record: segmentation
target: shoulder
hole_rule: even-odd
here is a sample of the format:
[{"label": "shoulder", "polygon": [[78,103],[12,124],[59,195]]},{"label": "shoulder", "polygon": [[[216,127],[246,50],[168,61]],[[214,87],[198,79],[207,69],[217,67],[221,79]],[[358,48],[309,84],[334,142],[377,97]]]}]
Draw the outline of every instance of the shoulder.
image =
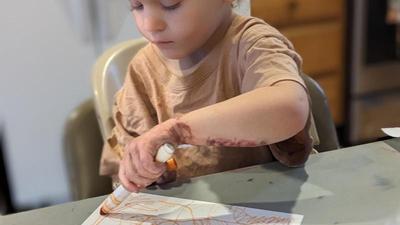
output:
[{"label": "shoulder", "polygon": [[284,61],[283,56],[291,58],[296,63],[298,68],[301,68],[302,60],[301,56],[296,52],[292,43],[280,32],[278,30],[261,19],[253,17],[249,17],[236,15],[236,17],[232,23],[232,44],[234,42],[239,64],[245,63],[243,65],[244,67],[246,63],[253,63],[257,58],[264,57],[271,59],[280,59]]},{"label": "shoulder", "polygon": [[142,81],[147,80],[151,80],[157,78],[153,75],[158,74],[165,68],[163,61],[162,63],[161,57],[151,44],[147,44],[134,55],[129,64],[127,72],[130,76],[135,77],[142,80]]},{"label": "shoulder", "polygon": [[280,32],[275,28],[263,20],[255,17],[236,15],[232,23],[231,28],[231,33],[233,42],[242,50],[246,51],[253,47],[257,45],[261,45],[265,47],[282,47],[286,48],[293,49],[293,46],[289,40]]},{"label": "shoulder", "polygon": [[151,59],[154,58],[154,52],[151,45],[148,43],[138,51],[136,53],[132,58],[129,64],[129,67],[131,67],[137,70],[143,69],[144,67],[148,66],[149,63],[151,63]]}]

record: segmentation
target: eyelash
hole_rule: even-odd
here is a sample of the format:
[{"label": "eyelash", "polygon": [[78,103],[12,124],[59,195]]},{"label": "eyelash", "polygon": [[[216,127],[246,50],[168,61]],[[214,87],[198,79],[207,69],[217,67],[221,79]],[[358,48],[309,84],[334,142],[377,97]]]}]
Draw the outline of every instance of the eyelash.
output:
[{"label": "eyelash", "polygon": [[[181,3],[182,2],[179,2],[175,4],[170,6],[162,6],[164,10],[168,11],[172,11],[180,7]],[[131,11],[138,10],[142,10],[143,8],[143,4],[140,3],[134,6],[132,2],[130,1],[131,3],[130,11],[131,9]]]},{"label": "eyelash", "polygon": [[164,9],[168,11],[171,11],[176,9],[180,7],[181,3],[182,2],[179,2],[175,4],[170,6],[163,6]]}]

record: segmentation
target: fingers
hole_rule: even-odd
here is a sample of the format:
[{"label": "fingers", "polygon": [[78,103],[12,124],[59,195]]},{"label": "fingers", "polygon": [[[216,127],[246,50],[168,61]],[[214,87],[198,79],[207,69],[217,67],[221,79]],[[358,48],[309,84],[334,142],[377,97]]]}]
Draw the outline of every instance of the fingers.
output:
[{"label": "fingers", "polygon": [[140,161],[139,163],[137,159],[138,157],[134,154],[130,154],[128,153],[124,159],[125,171],[125,177],[126,177],[128,181],[135,184],[138,188],[142,188],[147,186],[152,183],[152,181],[151,177],[145,177],[140,173],[142,169],[138,169],[138,166],[140,166]]},{"label": "fingers", "polygon": [[124,164],[121,162],[119,170],[119,172],[118,176],[121,183],[125,188],[126,189],[131,192],[136,192],[136,193],[141,189],[138,186],[128,180],[128,179],[125,175],[125,171]]},{"label": "fingers", "polygon": [[154,162],[154,157],[150,154],[143,147],[141,151],[139,145],[130,145],[126,152],[125,150],[123,159],[121,163],[124,165],[123,167],[125,170],[123,174],[127,181],[136,185],[136,187],[141,188],[146,187],[151,184],[159,178],[166,169],[166,166],[162,163]]},{"label": "fingers", "polygon": [[121,164],[122,166],[119,172],[119,176],[121,181],[126,188],[130,190],[136,191],[153,183],[166,171],[166,167],[165,163],[155,162],[155,157],[159,146],[164,143],[169,142],[169,143],[174,142],[176,134],[170,131],[174,131],[173,127],[175,119],[168,122],[164,122],[156,126],[147,132],[138,137],[133,140],[126,146]]},{"label": "fingers", "polygon": [[154,156],[146,152],[140,152],[138,159],[142,163],[138,163],[140,164],[139,169],[142,169],[143,173],[144,176],[148,175],[148,177],[155,177],[153,176],[159,177],[165,172],[166,168],[165,163],[161,163],[154,160]]},{"label": "fingers", "polygon": [[140,159],[140,155],[136,154],[132,155],[131,163],[131,167],[130,172],[131,170],[130,178],[138,185],[143,186],[141,187],[146,187],[155,181],[163,173],[150,173],[146,167],[146,164],[153,163],[150,158],[150,161],[145,161]]}]

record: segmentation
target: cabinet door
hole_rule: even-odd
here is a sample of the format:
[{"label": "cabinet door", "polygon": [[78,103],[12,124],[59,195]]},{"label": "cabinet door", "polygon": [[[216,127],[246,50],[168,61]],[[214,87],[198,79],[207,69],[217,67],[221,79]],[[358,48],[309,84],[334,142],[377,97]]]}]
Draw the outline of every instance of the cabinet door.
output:
[{"label": "cabinet door", "polygon": [[343,0],[252,0],[251,5],[251,13],[253,16],[261,18],[273,26],[281,26],[297,24],[309,22],[318,21],[341,18],[345,12]]},{"label": "cabinet door", "polygon": [[314,78],[317,74],[322,74],[340,71],[343,65],[343,52],[342,48],[343,44],[342,30],[343,28],[341,22],[334,21],[332,22],[325,22],[307,25],[301,25],[280,29],[281,32],[293,43],[296,50],[303,58],[303,71]]},{"label": "cabinet door", "polygon": [[384,137],[385,135],[381,130],[381,128],[388,127],[393,127],[400,126],[400,119],[399,115],[400,109],[400,93],[392,92],[384,95],[380,95],[373,97],[363,99],[359,99],[355,100],[351,107],[351,113],[350,118],[353,125],[350,129],[350,138],[353,143],[375,140],[380,137]]}]

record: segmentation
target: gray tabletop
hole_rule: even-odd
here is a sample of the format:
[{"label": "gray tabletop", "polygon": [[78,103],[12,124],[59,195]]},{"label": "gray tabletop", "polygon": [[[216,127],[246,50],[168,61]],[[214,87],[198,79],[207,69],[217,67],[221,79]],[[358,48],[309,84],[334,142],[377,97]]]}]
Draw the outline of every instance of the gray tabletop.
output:
[{"label": "gray tabletop", "polygon": [[[383,142],[379,142],[312,155],[303,168],[289,168],[282,166],[278,163],[272,163],[195,178],[181,183],[176,183],[152,190],[148,190],[145,192],[156,194],[237,205],[249,207],[304,215],[303,225],[343,224],[350,225],[391,225],[400,224],[400,139],[392,139]],[[81,224],[98,206],[104,200],[105,196],[83,200],[36,210],[0,217],[0,224],[27,224],[31,225],[42,224]]]}]

